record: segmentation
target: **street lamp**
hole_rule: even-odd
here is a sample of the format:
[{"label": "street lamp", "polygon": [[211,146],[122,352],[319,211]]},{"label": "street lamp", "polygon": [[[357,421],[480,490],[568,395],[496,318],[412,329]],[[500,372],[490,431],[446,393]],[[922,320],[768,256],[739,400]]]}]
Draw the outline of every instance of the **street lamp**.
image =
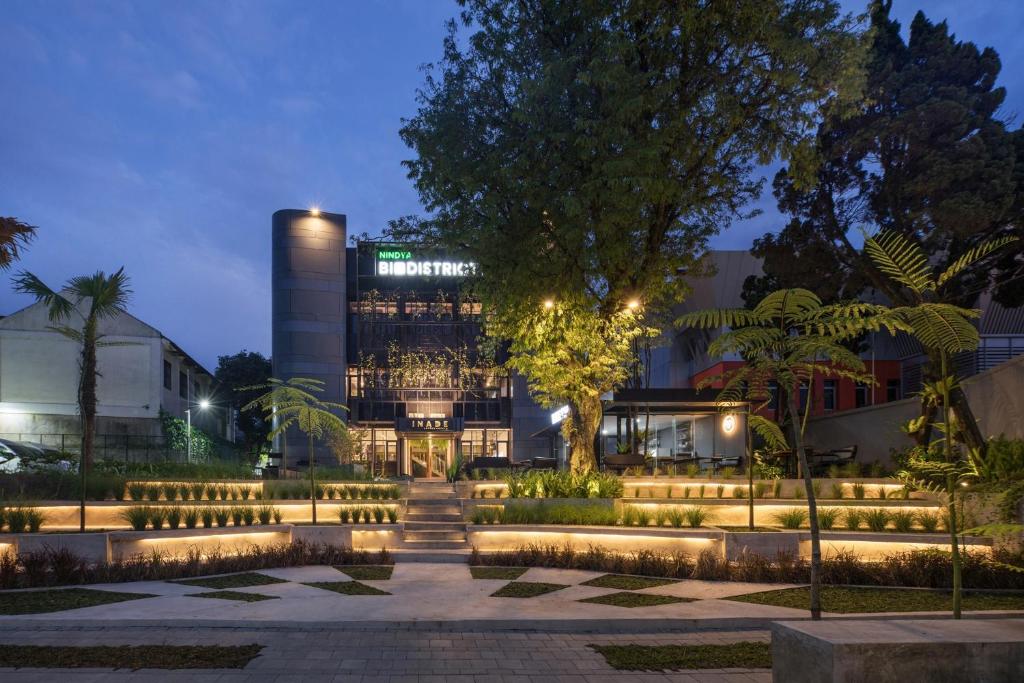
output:
[{"label": "street lamp", "polygon": [[[187,420],[187,462],[192,463],[192,439],[191,416],[191,407],[185,409]],[[204,411],[210,407],[210,402],[206,399],[201,399],[198,403],[198,407],[200,411]]]}]

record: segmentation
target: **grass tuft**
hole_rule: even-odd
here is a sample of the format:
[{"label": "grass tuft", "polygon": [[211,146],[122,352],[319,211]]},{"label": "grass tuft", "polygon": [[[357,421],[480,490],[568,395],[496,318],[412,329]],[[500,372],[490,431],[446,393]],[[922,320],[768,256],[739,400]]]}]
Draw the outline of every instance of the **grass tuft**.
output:
[{"label": "grass tuft", "polygon": [[335,566],[336,569],[356,580],[389,580],[392,576],[394,565],[351,565],[349,566]]},{"label": "grass tuft", "polygon": [[472,566],[470,568],[472,579],[488,579],[513,581],[523,575],[528,569],[524,567],[502,567]]},{"label": "grass tuft", "polygon": [[737,668],[771,668],[770,644],[762,642],[740,642],[721,645],[661,645],[657,646],[629,645],[589,645],[592,649],[604,656],[607,663],[616,670],[649,671]]},{"label": "grass tuft", "polygon": [[[885,588],[856,588],[823,586],[821,596],[823,611],[844,614],[851,613],[948,611],[952,609],[951,593],[930,590]],[[801,587],[734,596],[726,599],[743,602],[801,609],[807,609],[809,604],[809,588]],[[1024,610],[1024,593],[992,593],[971,592],[963,594],[963,610]]]},{"label": "grass tuft", "polygon": [[490,596],[493,597],[528,598],[535,597],[560,590],[568,587],[568,585],[536,582],[526,582],[512,581],[501,588]]},{"label": "grass tuft", "polygon": [[638,593],[623,591],[579,600],[578,602],[609,605],[628,608],[647,607],[686,602],[693,602],[695,599],[681,597],[644,593]]},{"label": "grass tuft", "polygon": [[315,582],[303,583],[305,585],[330,591],[345,595],[391,595],[390,593],[362,583],[358,581],[345,581],[341,582]]},{"label": "grass tuft", "polygon": [[[47,613],[154,597],[158,597],[152,594],[119,592],[78,588],[60,590],[47,590],[0,593],[0,614],[9,615]],[[9,648],[0,648],[1,651]]]},{"label": "grass tuft", "polygon": [[21,668],[107,668],[136,670],[141,669],[241,669],[258,656],[263,646],[254,644],[238,646],[178,646],[163,644],[159,645],[115,646],[54,646],[10,645],[0,648],[0,667]]},{"label": "grass tuft", "polygon": [[274,599],[278,599],[278,596],[271,596],[239,591],[223,590],[215,591],[203,593],[191,594],[187,597],[192,597],[222,599],[246,602],[256,602]]},{"label": "grass tuft", "polygon": [[175,581],[173,582],[181,585],[194,586],[216,589],[226,589],[283,583],[287,583],[287,581],[255,572],[240,573],[222,576],[208,577]]},{"label": "grass tuft", "polygon": [[660,578],[611,574],[606,574],[582,583],[581,585],[622,590],[636,590],[662,586],[677,583],[675,580]]}]

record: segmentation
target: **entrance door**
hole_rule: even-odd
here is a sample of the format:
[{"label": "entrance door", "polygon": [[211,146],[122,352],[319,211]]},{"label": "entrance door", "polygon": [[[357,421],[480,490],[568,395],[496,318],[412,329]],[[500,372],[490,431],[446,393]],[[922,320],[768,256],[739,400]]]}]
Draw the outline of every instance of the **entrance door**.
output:
[{"label": "entrance door", "polygon": [[406,444],[409,451],[412,476],[416,478],[445,478],[449,461],[449,453],[452,439],[445,437],[431,437],[421,438],[406,438]]}]

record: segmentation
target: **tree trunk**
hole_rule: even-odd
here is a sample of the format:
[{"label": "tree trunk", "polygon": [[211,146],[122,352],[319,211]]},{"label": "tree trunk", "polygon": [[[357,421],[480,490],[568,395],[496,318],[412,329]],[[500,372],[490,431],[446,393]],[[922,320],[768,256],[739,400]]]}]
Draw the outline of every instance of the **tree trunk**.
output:
[{"label": "tree trunk", "polygon": [[[799,412],[799,387],[794,391],[790,390],[789,407],[792,418],[790,422],[793,436],[793,443],[803,476],[807,497],[811,545],[810,588],[810,610],[812,620],[821,620],[821,562],[820,535],[817,514],[816,501],[813,489],[813,482],[803,443],[803,431],[797,419]],[[808,392],[807,410],[810,410],[810,384]]]},{"label": "tree trunk", "polygon": [[750,411],[748,406],[745,423],[746,437],[746,459],[748,486],[748,506],[749,518],[748,523],[750,531],[754,531],[755,525],[755,514],[753,488],[753,468],[754,464],[752,434],[750,423]]},{"label": "tree trunk", "polygon": [[314,444],[312,432],[308,436],[309,471],[312,512],[312,524],[317,525],[316,492],[315,465]]},{"label": "tree trunk", "polygon": [[[948,525],[951,542],[951,554],[953,577],[953,619],[961,619],[962,587],[961,560],[957,535],[956,490],[957,484],[953,476],[947,476],[946,487],[948,495]],[[946,463],[954,463],[954,457],[952,436],[953,432],[950,422],[951,414],[951,393],[948,388],[949,384],[943,381],[943,414],[945,425],[944,452]],[[941,369],[943,377],[948,376],[948,356],[943,350],[940,354]]]},{"label": "tree trunk", "polygon": [[[966,395],[958,384],[952,390],[947,402],[955,419],[960,436],[967,447],[984,455],[987,443],[979,427]],[[922,378],[926,381],[935,382],[951,374],[947,354],[938,350],[929,350],[927,361],[922,369]],[[923,429],[918,433],[916,441],[918,445],[926,446],[931,442],[932,428],[937,410],[934,406],[922,406],[921,414],[925,417]],[[943,419],[948,426],[950,422],[948,417]]]},{"label": "tree trunk", "polygon": [[589,395],[577,404],[570,404],[570,416],[563,425],[563,435],[569,443],[572,451],[571,455],[570,468],[573,473],[581,474],[593,471],[596,467],[596,460],[594,444],[601,421],[603,408],[599,395]]},{"label": "tree trunk", "polygon": [[79,387],[79,408],[82,424],[82,441],[80,457],[80,531],[84,532],[86,528],[86,487],[89,471],[93,462],[97,395],[96,390],[97,363],[96,358],[97,336],[97,319],[90,315],[83,326],[82,354],[81,359],[81,373]]}]

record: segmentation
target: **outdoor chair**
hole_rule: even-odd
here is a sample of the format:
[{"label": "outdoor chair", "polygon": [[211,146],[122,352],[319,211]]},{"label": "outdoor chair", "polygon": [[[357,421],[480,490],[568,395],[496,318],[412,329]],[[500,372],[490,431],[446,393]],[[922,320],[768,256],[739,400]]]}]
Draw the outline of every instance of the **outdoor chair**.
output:
[{"label": "outdoor chair", "polygon": [[537,457],[523,462],[523,465],[530,470],[553,470],[557,468],[557,461],[555,458],[547,457]]},{"label": "outdoor chair", "polygon": [[603,459],[604,469],[611,470],[620,473],[620,474],[628,469],[636,467],[644,468],[646,465],[646,460],[642,454],[615,454],[613,455],[605,455]]},{"label": "outdoor chair", "polygon": [[512,463],[507,457],[481,456],[476,456],[463,467],[467,473],[472,470],[485,470],[489,469],[500,470],[509,470],[515,468],[520,463]]}]

